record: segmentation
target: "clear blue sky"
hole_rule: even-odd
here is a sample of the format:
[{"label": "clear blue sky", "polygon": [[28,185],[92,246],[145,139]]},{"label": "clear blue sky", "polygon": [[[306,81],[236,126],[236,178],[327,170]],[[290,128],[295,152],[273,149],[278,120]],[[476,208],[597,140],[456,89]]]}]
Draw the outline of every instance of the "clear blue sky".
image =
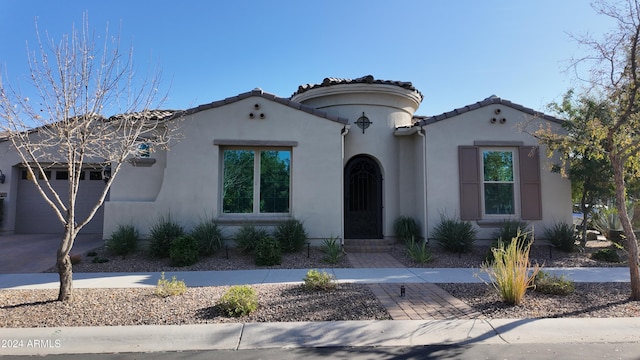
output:
[{"label": "clear blue sky", "polygon": [[479,101],[493,94],[538,110],[544,110],[545,105],[560,98],[568,88],[580,86],[572,72],[565,71],[570,58],[584,51],[566,33],[579,34],[589,32],[597,36],[612,27],[611,20],[595,14],[588,0],[393,0],[280,0],[126,1],[0,0],[0,72],[11,81],[28,75],[25,43],[35,44],[35,17],[41,31],[47,30],[54,38],[71,31],[72,24],[81,24],[83,11],[88,11],[90,27],[101,34],[108,23],[112,32],[120,28],[123,46],[133,45],[137,65],[142,70],[149,64],[160,64],[170,97],[164,108],[183,109],[233,96],[258,87],[282,97],[289,97],[300,84],[319,83],[326,77],[354,78],[370,74],[379,79],[411,81],[425,96],[418,115],[434,115]]}]

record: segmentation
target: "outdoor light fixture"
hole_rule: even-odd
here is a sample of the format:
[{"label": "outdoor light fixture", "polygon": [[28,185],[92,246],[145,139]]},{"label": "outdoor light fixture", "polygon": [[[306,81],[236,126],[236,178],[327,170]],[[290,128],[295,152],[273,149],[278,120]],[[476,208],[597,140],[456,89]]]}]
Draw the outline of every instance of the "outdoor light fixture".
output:
[{"label": "outdoor light fixture", "polygon": [[5,183],[6,177],[0,169],[0,183],[3,184]]},{"label": "outdoor light fixture", "polygon": [[403,297],[405,296],[405,290],[406,290],[404,285],[401,285],[400,288],[400,296]]}]

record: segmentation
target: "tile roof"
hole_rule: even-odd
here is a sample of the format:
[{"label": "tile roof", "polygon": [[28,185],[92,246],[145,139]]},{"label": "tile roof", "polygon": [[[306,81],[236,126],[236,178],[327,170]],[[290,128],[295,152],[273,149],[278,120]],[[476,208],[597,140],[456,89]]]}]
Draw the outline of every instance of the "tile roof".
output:
[{"label": "tile roof", "polygon": [[214,108],[229,104],[254,96],[262,97],[262,98],[279,103],[297,110],[303,111],[329,120],[343,124],[347,124],[349,121],[347,118],[339,117],[303,104],[291,100],[286,98],[282,98],[272,94],[264,92],[262,89],[256,88],[254,90],[220,100],[198,106],[184,111],[179,114],[180,116],[187,115]]},{"label": "tile roof", "polygon": [[144,116],[150,120],[162,120],[170,118],[175,115],[180,113],[180,111],[172,110],[162,110],[158,109],[158,110],[153,109],[153,110],[142,111],[130,113],[113,115],[108,120],[110,121],[121,118],[132,118],[139,119]]},{"label": "tile roof", "polygon": [[422,93],[415,88],[411,82],[396,81],[375,79],[373,75],[368,75],[354,79],[333,78],[329,77],[324,79],[322,83],[318,84],[308,84],[300,85],[297,91],[292,94],[292,97],[300,94],[308,90],[316,88],[325,87],[336,85],[361,83],[365,84],[380,84],[397,86],[412,91],[414,91],[420,95],[420,100],[424,99]]},{"label": "tile roof", "polygon": [[563,123],[564,120],[534,110],[512,102],[508,100],[500,98],[495,95],[491,95],[491,96],[481,101],[437,115],[431,116],[414,116],[414,126],[423,126],[431,124],[477,109],[487,106],[497,104],[506,106],[542,119],[557,123]]}]

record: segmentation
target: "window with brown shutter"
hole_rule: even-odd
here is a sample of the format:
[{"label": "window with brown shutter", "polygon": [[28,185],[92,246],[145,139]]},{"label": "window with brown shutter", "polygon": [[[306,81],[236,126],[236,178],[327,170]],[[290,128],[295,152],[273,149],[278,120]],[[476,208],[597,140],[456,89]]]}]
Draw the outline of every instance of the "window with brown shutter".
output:
[{"label": "window with brown shutter", "polygon": [[[505,151],[491,147],[485,151],[479,146],[459,146],[460,215],[462,220],[481,220],[485,217],[495,217],[501,215],[509,215],[518,216],[523,220],[542,220],[542,215],[539,152],[538,146],[526,146],[504,147]],[[515,196],[519,196],[519,215],[515,210],[514,206],[518,206]],[[483,166],[484,162],[492,160],[493,166]],[[503,191],[503,194],[495,195],[496,191]],[[517,167],[514,161],[517,156]]]}]

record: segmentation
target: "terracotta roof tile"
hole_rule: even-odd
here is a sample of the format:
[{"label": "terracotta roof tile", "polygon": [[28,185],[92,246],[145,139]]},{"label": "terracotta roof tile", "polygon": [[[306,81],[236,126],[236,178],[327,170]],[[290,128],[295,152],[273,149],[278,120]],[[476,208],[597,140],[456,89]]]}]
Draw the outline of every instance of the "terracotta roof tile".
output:
[{"label": "terracotta roof tile", "polygon": [[300,85],[297,91],[292,94],[292,97],[300,94],[315,88],[326,87],[335,85],[365,83],[368,84],[380,84],[396,86],[409,90],[414,91],[420,95],[420,99],[424,99],[422,93],[415,88],[411,82],[396,81],[375,79],[372,75],[368,75],[354,79],[334,78],[330,77],[326,78],[319,84],[308,84]]},{"label": "terracotta roof tile", "polygon": [[440,114],[431,116],[413,116],[414,126],[425,126],[449,118],[462,114],[466,112],[490,105],[497,104],[513,108],[514,109],[537,117],[551,122],[560,123],[564,122],[564,120],[534,110],[519,104],[514,103],[508,100],[492,95],[484,100]]}]

